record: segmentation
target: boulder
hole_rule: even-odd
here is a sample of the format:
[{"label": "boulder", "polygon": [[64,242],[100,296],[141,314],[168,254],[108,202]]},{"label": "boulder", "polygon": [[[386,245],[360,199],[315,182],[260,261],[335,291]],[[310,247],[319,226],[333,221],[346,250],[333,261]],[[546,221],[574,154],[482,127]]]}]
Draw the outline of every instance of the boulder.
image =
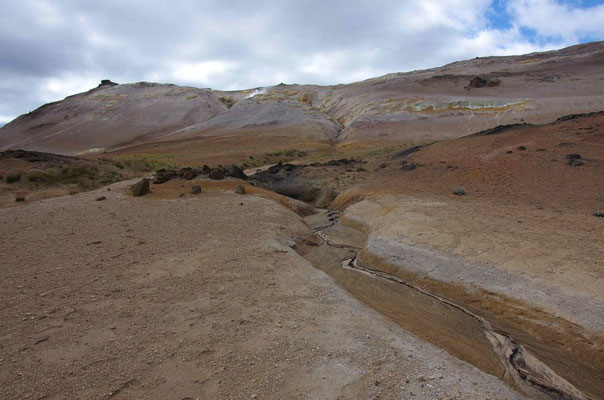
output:
[{"label": "boulder", "polygon": [[179,176],[184,178],[184,175],[188,173],[193,172],[194,174],[194,169],[190,167],[182,167],[178,172],[178,174]]},{"label": "boulder", "polygon": [[134,197],[139,197],[149,193],[150,191],[149,185],[150,181],[149,179],[145,178],[143,178],[143,179],[131,186],[131,192]]},{"label": "boulder", "polygon": [[185,172],[184,171],[183,178],[186,180],[191,180],[197,176],[196,172],[192,170],[189,170]]},{"label": "boulder", "polygon": [[95,201],[102,201],[106,200],[106,196],[100,196],[96,198],[95,197]]},{"label": "boulder", "polygon": [[236,188],[235,193],[239,194],[243,194],[242,195],[246,193],[245,188],[243,185],[238,185]]},{"label": "boulder", "polygon": [[178,171],[171,169],[160,169],[154,174],[152,183],[157,184],[161,184],[166,182],[179,176]]},{"label": "boulder", "polygon": [[229,167],[229,168],[227,172],[228,176],[244,180],[247,180],[247,177],[244,172],[242,168],[235,164],[234,164]]},{"label": "boulder", "polygon": [[219,168],[213,168],[209,173],[209,177],[214,180],[220,180],[224,179],[225,175],[223,170]]}]

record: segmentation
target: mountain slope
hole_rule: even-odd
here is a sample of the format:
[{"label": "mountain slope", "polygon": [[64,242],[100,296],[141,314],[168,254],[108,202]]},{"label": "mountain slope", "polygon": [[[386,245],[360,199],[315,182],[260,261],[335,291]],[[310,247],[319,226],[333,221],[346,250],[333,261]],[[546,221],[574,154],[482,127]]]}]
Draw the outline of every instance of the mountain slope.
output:
[{"label": "mountain slope", "polygon": [[72,154],[90,151],[98,151],[136,141],[150,141],[165,132],[208,119],[224,111],[227,107],[209,90],[143,82],[123,85],[103,84],[88,92],[68,97],[65,100],[45,105],[30,113],[19,117],[0,130],[0,148],[21,148],[65,154]]},{"label": "mountain slope", "polygon": [[[329,86],[281,84],[267,88],[227,92],[143,83],[113,86],[105,86],[49,104],[18,118],[0,130],[0,149],[21,147],[27,149],[73,154],[94,150],[103,151],[131,148],[133,152],[149,151],[180,152],[183,146],[205,148],[204,142],[230,140],[244,144],[255,136],[282,147],[299,147],[338,143],[342,146],[364,146],[378,143],[425,142],[461,136],[503,124],[527,122],[544,123],[568,114],[602,110],[604,102],[604,42],[593,42],[555,51],[517,56],[476,58],[427,70],[391,74],[351,84]],[[147,146],[160,141],[160,146]]]}]

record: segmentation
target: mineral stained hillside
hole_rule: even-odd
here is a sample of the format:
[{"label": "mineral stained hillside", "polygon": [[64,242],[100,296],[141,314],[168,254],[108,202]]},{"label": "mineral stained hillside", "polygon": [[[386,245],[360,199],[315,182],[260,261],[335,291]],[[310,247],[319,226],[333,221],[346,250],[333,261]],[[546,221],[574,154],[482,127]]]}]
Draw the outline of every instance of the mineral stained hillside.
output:
[{"label": "mineral stained hillside", "polygon": [[397,141],[425,141],[462,136],[499,125],[524,122],[537,123],[549,122],[564,115],[599,110],[604,102],[604,41],[549,52],[507,57],[488,57],[459,62],[428,70],[392,74],[347,85],[323,86],[282,84],[262,89],[227,92],[150,83],[115,85],[106,81],[97,88],[42,107],[11,122],[0,130],[0,149],[19,148],[73,155],[166,141],[161,147],[178,146],[178,141],[187,140],[187,146],[203,147],[205,142],[225,136],[243,146],[253,139],[311,145],[321,143],[339,142],[345,144]]},{"label": "mineral stained hillside", "polygon": [[394,74],[345,85],[324,86],[292,84],[229,92],[153,83],[116,84],[105,79],[98,87],[24,114],[0,130],[0,398],[351,399],[604,399],[604,41],[520,56],[476,58],[428,70]]}]

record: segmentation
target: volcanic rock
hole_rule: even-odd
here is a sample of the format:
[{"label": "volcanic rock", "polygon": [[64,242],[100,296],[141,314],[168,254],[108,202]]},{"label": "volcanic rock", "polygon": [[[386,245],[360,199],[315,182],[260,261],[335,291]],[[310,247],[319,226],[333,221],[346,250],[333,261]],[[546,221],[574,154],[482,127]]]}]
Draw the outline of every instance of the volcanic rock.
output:
[{"label": "volcanic rock", "polygon": [[224,170],[220,168],[213,168],[209,173],[209,177],[212,179],[216,180],[220,180],[224,179],[225,175]]},{"label": "volcanic rock", "polygon": [[234,164],[230,166],[227,172],[228,176],[244,180],[247,180],[247,177],[244,172],[242,168],[235,164]]},{"label": "volcanic rock", "polygon": [[137,197],[142,196],[150,192],[149,186],[150,180],[146,178],[143,178],[143,179],[131,186],[131,192],[134,197]]}]

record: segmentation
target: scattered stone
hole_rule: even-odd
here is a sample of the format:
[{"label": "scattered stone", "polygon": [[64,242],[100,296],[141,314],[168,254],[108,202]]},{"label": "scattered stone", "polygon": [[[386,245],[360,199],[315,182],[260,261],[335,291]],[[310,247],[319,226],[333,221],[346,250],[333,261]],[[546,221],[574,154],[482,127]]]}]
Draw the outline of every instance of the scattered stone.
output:
[{"label": "scattered stone", "polygon": [[139,197],[149,193],[150,191],[149,186],[150,180],[146,178],[143,178],[143,179],[131,186],[131,192],[134,197]]},{"label": "scattered stone", "polygon": [[604,212],[595,212],[592,214],[596,217],[604,218]]},{"label": "scattered stone", "polygon": [[584,165],[584,164],[581,160],[577,159],[571,159],[568,161],[568,165],[571,166],[580,166]]},{"label": "scattered stone", "polygon": [[203,167],[201,169],[201,174],[204,175],[208,175],[210,173],[211,169],[208,165],[203,165]]},{"label": "scattered stone", "polygon": [[382,163],[384,164],[380,164],[378,168],[381,169],[383,169],[387,167],[389,165],[386,163]]},{"label": "scattered stone", "polygon": [[202,187],[199,185],[193,185],[192,184],[190,193],[193,194],[200,194],[202,191]]},{"label": "scattered stone", "polygon": [[404,165],[400,168],[402,169],[400,170],[409,171],[416,169],[417,165],[415,163],[411,162],[411,163]]},{"label": "scattered stone", "polygon": [[525,146],[521,145],[522,146],[518,146],[517,149],[518,150],[523,151],[527,149]]},{"label": "scattered stone", "polygon": [[240,194],[242,195],[246,193],[245,188],[243,185],[238,185],[236,188],[235,193]]},{"label": "scattered stone", "polygon": [[211,179],[216,180],[220,180],[224,179],[225,175],[223,170],[219,168],[213,168],[209,173],[210,180]]},{"label": "scattered stone", "polygon": [[507,152],[506,150],[506,154],[513,154],[513,151],[512,150],[508,150]]},{"label": "scattered stone", "polygon": [[96,198],[95,197],[95,201],[102,201],[106,200],[106,196],[100,196]]},{"label": "scattered stone", "polygon": [[566,157],[567,159],[572,160],[574,159],[577,160],[582,158],[580,154],[574,153],[570,153],[572,154],[567,154]]},{"label": "scattered stone", "polygon": [[461,196],[466,194],[467,193],[466,189],[461,187],[458,187],[454,189],[452,193],[455,195]]}]

